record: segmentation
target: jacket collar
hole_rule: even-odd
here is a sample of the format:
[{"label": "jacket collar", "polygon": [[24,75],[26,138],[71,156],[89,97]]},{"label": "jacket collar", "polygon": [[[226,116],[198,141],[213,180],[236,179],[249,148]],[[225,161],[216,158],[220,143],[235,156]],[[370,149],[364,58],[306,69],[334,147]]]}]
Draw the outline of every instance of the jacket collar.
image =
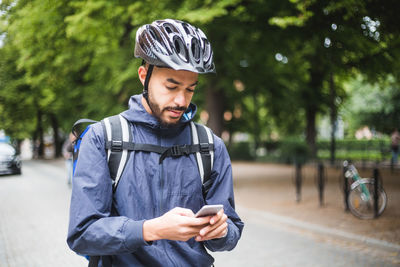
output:
[{"label": "jacket collar", "polygon": [[192,121],[197,111],[197,108],[195,104],[191,103],[177,124],[171,127],[165,127],[161,125],[157,118],[147,112],[142,104],[141,100],[142,98],[142,94],[134,95],[130,97],[129,104],[129,109],[121,113],[122,116],[132,123],[136,123],[143,124],[152,129],[158,131],[164,132],[165,134],[170,133],[177,132],[175,131],[182,129],[188,122]]}]

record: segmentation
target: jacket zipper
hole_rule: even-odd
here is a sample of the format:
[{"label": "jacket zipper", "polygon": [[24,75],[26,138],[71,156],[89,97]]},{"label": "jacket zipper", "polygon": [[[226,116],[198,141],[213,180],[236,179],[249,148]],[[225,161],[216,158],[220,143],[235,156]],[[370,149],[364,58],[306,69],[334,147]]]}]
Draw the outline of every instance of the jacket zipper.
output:
[{"label": "jacket zipper", "polygon": [[[163,201],[164,189],[163,168],[162,164],[164,164],[162,163],[160,164],[159,165],[159,170],[160,188],[160,206],[159,204],[160,209],[159,211],[160,215],[158,216],[162,216],[164,212]],[[169,252],[166,247],[168,245],[168,241],[166,240],[165,239],[162,243],[163,250],[165,251],[165,255],[166,255],[169,261],[169,262],[173,264],[173,266],[176,266],[176,264],[169,255]],[[161,139],[162,138],[158,137],[158,145],[161,146]]]}]

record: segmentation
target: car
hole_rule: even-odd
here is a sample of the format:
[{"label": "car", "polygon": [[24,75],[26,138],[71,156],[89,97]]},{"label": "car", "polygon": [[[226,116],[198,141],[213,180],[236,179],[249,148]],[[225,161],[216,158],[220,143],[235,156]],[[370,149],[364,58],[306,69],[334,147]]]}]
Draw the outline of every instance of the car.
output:
[{"label": "car", "polygon": [[14,147],[7,143],[0,143],[0,175],[11,174],[21,174],[21,162],[19,154],[17,152]]}]

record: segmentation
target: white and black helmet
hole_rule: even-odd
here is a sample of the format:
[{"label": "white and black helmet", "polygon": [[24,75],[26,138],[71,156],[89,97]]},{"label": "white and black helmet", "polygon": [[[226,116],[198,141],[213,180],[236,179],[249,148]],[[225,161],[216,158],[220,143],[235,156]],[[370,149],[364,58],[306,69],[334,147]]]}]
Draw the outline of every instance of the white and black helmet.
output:
[{"label": "white and black helmet", "polygon": [[213,61],[213,53],[210,43],[204,33],[199,29],[185,22],[171,19],[153,21],[153,23],[144,25],[139,28],[136,34],[135,57],[141,58],[148,63],[160,67],[169,67],[176,70],[185,70],[198,73],[215,73],[215,67]]}]

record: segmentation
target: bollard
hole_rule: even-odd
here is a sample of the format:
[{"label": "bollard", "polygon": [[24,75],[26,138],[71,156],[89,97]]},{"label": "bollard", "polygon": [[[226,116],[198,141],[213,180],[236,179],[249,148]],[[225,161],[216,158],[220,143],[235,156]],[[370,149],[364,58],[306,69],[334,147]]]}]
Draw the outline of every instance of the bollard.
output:
[{"label": "bollard", "polygon": [[344,195],[345,211],[349,211],[348,195],[349,193],[349,184],[345,175],[345,174],[347,170],[347,162],[345,162],[343,166],[343,185]]},{"label": "bollard", "polygon": [[391,174],[394,174],[394,159],[392,155],[390,166],[391,172]]},{"label": "bollard", "polygon": [[318,165],[318,184],[319,198],[319,202],[320,206],[323,206],[324,204],[324,194],[325,178],[324,167],[323,163],[320,162]]},{"label": "bollard", "polygon": [[374,168],[373,172],[374,186],[374,214],[375,218],[377,218],[379,214],[378,213],[378,199],[379,195],[378,194],[378,190],[380,185],[379,184],[379,172],[378,168]]},{"label": "bollard", "polygon": [[301,192],[302,178],[301,173],[302,165],[299,163],[295,163],[295,169],[296,167],[295,176],[296,196],[296,201],[299,202],[300,202],[301,198]]}]

